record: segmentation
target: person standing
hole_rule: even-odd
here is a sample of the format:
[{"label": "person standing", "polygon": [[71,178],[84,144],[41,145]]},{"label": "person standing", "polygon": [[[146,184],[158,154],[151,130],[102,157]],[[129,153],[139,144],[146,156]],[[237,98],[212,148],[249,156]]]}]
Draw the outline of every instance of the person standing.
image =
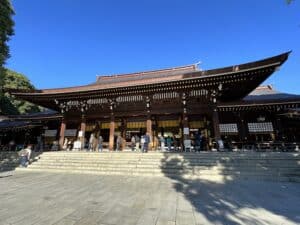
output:
[{"label": "person standing", "polygon": [[195,150],[196,152],[200,152],[201,142],[201,135],[198,131],[195,136]]},{"label": "person standing", "polygon": [[172,140],[170,136],[168,136],[166,140],[168,148],[168,151],[171,151],[172,141]]},{"label": "person standing", "polygon": [[144,150],[145,144],[144,146],[145,142],[145,135],[142,135],[141,138],[141,152],[144,152]]},{"label": "person standing", "polygon": [[159,139],[160,143],[160,150],[163,151],[165,150],[165,140],[163,135],[161,135]]},{"label": "person standing", "polygon": [[94,135],[93,132],[90,136],[89,140],[88,149],[90,151],[92,151],[93,147],[94,139]]},{"label": "person standing", "polygon": [[147,154],[148,150],[150,141],[150,137],[149,133],[146,133],[144,136],[144,140],[145,138],[144,143],[144,152],[146,152]]},{"label": "person standing", "polygon": [[116,146],[116,151],[120,151],[121,149],[122,141],[122,137],[119,135],[118,134]]},{"label": "person standing", "polygon": [[132,135],[131,140],[131,149],[133,152],[136,145],[135,137]]},{"label": "person standing", "polygon": [[138,135],[135,135],[135,145],[136,143],[135,150],[138,151],[139,151],[140,145],[140,139]]},{"label": "person standing", "polygon": [[103,151],[103,138],[100,134],[98,140],[98,151],[101,152]]}]

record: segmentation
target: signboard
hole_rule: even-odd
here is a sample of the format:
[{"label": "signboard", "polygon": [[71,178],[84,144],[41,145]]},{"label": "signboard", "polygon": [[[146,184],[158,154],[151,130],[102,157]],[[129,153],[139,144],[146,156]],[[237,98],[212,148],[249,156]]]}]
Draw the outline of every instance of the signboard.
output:
[{"label": "signboard", "polygon": [[56,137],[57,134],[57,130],[45,130],[44,136],[47,137]]},{"label": "signboard", "polygon": [[77,129],[66,129],[64,134],[65,134],[66,137],[75,137],[77,132]]}]

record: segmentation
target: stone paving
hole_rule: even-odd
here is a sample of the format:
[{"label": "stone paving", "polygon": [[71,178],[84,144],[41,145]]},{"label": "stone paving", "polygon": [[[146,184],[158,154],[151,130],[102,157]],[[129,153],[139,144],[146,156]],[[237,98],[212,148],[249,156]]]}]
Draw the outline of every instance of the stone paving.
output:
[{"label": "stone paving", "polygon": [[178,178],[160,178],[142,177],[110,176],[43,173],[12,172],[0,173],[0,225],[7,225],[11,224],[16,225],[38,224],[45,225],[91,225],[95,224],[104,225],[185,225],[218,224],[234,225],[239,224],[285,224],[300,224],[300,183],[285,183],[243,180],[238,180],[218,182],[200,180],[194,181]]}]

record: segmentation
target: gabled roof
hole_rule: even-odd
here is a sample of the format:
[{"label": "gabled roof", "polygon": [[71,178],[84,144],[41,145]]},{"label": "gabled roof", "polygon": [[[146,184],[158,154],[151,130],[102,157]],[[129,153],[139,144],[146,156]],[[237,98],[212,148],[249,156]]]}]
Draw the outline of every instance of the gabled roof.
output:
[{"label": "gabled roof", "polygon": [[244,102],[251,102],[253,101],[257,102],[262,101],[273,101],[295,99],[300,98],[300,95],[297,95],[285,93],[280,92],[275,89],[270,85],[266,85],[264,86],[259,86],[243,99]]},{"label": "gabled roof", "polygon": [[300,106],[300,95],[284,93],[280,92],[275,89],[270,85],[263,85],[265,86],[260,86],[255,89],[245,97],[242,99],[238,101],[233,101],[225,103],[220,104],[217,108],[229,108],[250,107],[260,107],[280,105],[292,105],[293,107],[294,108]]}]

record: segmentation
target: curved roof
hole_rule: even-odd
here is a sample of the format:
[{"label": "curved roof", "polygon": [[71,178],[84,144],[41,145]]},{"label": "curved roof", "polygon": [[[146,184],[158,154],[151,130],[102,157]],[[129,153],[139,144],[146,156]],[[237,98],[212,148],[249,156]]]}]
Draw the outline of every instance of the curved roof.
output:
[{"label": "curved roof", "polygon": [[128,87],[146,85],[157,84],[183,80],[204,78],[216,76],[220,76],[237,73],[246,72],[250,70],[263,68],[272,66],[276,67],[281,65],[287,58],[290,52],[287,52],[276,56],[253,62],[231,66],[217,69],[201,71],[198,70],[196,65],[191,65],[165,69],[143,72],[127,74],[121,74],[109,76],[99,76],[96,82],[92,84],[81,86],[69,87],[65,88],[45,89],[32,91],[18,90],[11,90],[12,94],[20,97],[25,96],[29,96],[33,95],[35,96],[65,94],[76,93],[80,93],[107,89]]}]

